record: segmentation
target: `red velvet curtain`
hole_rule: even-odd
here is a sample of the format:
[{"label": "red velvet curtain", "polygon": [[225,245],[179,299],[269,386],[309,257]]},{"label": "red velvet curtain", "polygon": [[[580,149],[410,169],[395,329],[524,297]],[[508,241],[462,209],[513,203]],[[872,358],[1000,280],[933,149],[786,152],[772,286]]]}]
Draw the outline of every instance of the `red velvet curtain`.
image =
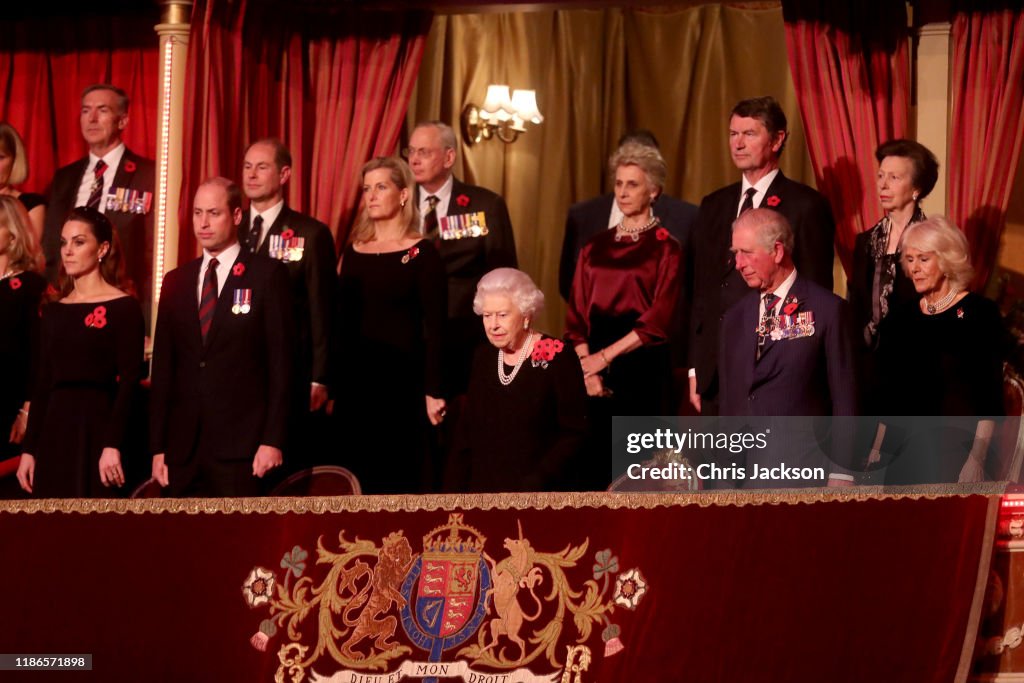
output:
[{"label": "red velvet curtain", "polygon": [[876,166],[873,151],[884,140],[905,136],[907,129],[909,82],[909,53],[904,2],[895,0],[875,3],[835,3],[828,0],[783,0],[783,9],[789,62],[800,107],[818,189],[830,200],[837,223],[837,249],[845,269],[849,272],[855,236],[879,220],[882,212],[875,189]]},{"label": "red velvet curtain", "polygon": [[950,141],[949,186],[949,211],[954,223],[963,229],[971,245],[976,272],[974,288],[983,289],[995,265],[1015,174],[1019,163],[1024,132],[1024,10],[1020,6],[980,9],[966,5],[955,13],[952,25],[953,73],[951,91],[954,103]]},{"label": "red velvet curtain", "polygon": [[[188,214],[194,192],[201,180],[214,174],[239,179],[244,149],[251,140],[266,136],[279,136],[289,147],[293,157],[292,177],[288,187],[288,205],[328,223],[340,243],[346,235],[359,201],[359,167],[374,156],[395,152],[412,89],[417,77],[431,15],[419,12],[389,13],[330,8],[320,3],[296,3],[284,9],[254,0],[198,0],[194,6],[189,51],[189,76],[186,85],[184,166],[182,193],[182,226],[189,226]],[[179,257],[183,260],[195,256],[195,244],[189,229],[182,230]]]},{"label": "red velvet curtain", "polygon": [[91,83],[108,82],[123,88],[131,99],[129,124],[124,135],[125,143],[136,152],[152,158],[155,154],[158,89],[158,38],[153,28],[160,18],[154,5],[150,11],[124,16],[105,18],[52,14],[45,17],[30,17],[0,22],[0,117],[15,127],[24,138],[30,174],[20,190],[43,192],[56,169],[81,157],[87,152],[79,126],[80,93]]}]

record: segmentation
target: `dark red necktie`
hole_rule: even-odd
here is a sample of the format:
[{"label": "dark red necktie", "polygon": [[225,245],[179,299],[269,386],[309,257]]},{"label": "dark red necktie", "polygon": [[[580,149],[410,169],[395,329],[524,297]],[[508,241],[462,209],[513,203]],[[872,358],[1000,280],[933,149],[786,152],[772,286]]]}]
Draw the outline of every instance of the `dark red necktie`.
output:
[{"label": "dark red necktie", "polygon": [[218,298],[218,283],[216,270],[219,264],[216,258],[212,258],[209,263],[204,277],[199,309],[199,316],[202,338],[204,345],[211,326]]},{"label": "dark red necktie", "polygon": [[757,191],[755,187],[750,187],[745,193],[743,202],[740,209],[739,215],[740,215],[753,208],[753,198]]},{"label": "dark red necktie", "polygon": [[99,210],[100,202],[102,198],[103,186],[103,175],[107,167],[107,165],[103,159],[99,159],[96,164],[93,170],[94,177],[88,200],[86,206],[94,209]]}]

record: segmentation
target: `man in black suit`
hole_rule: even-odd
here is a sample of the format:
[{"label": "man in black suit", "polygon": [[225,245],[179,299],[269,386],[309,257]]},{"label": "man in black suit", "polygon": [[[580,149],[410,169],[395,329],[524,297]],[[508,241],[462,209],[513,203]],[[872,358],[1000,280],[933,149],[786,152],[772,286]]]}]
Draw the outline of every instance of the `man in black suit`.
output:
[{"label": "man in black suit", "polygon": [[476,346],[485,341],[482,324],[471,308],[477,284],[484,274],[498,267],[517,267],[517,258],[511,221],[504,199],[488,189],[462,183],[451,174],[457,156],[455,134],[451,127],[439,121],[418,123],[410,138],[407,153],[411,169],[418,186],[418,198],[425,236],[436,239],[446,271],[448,286],[448,321],[445,338],[445,381],[451,395],[463,394],[468,384],[469,370]]},{"label": "man in black suit", "polygon": [[244,251],[236,238],[242,218],[241,191],[228,179],[215,178],[205,181],[196,192],[193,211],[193,229],[204,255],[166,274],[161,292],[153,358],[150,432],[153,477],[174,496],[250,496],[262,493],[261,480],[268,471],[282,464],[290,403],[293,332],[287,270],[281,263]]},{"label": "man in black suit", "polygon": [[785,177],[779,168],[779,161],[787,136],[785,113],[772,97],[762,97],[739,102],[733,109],[729,125],[729,142],[732,159],[743,175],[741,181],[711,193],[701,203],[687,258],[692,265],[693,279],[689,348],[690,368],[690,401],[698,412],[707,415],[717,415],[719,394],[718,357],[720,323],[726,311],[747,292],[730,252],[731,225],[739,214],[756,207],[772,208],[787,218],[794,233],[793,261],[803,277],[829,290],[833,287],[834,236],[835,227],[830,206],[825,198],[815,190]]},{"label": "man in black suit", "polygon": [[[740,301],[726,312],[721,327],[719,366],[721,386],[721,416],[852,416],[857,414],[857,378],[851,316],[846,301],[806,278],[794,266],[792,255],[795,234],[784,216],[769,209],[752,209],[735,220],[732,230],[731,247],[736,269],[748,288]],[[822,450],[806,447],[816,444],[811,421],[792,421],[770,438],[776,448],[748,451],[747,464],[813,466],[824,464]],[[831,485],[853,484],[848,471],[836,465],[829,466]],[[838,450],[849,445],[849,440],[834,437],[853,425],[836,421],[833,443]],[[765,488],[792,485],[770,480],[754,483]],[[824,485],[824,481],[802,483]]]},{"label": "man in black suit", "polygon": [[86,87],[81,98],[80,122],[82,134],[89,148],[89,155],[56,171],[47,191],[47,207],[42,244],[46,259],[47,277],[52,282],[56,281],[60,264],[59,254],[61,229],[69,212],[77,206],[90,206],[105,214],[113,225],[121,245],[127,275],[131,280],[142,304],[148,327],[151,316],[152,288],[154,181],[154,162],[135,154],[124,145],[121,136],[129,120],[129,99],[123,90],[112,85],[99,84]]},{"label": "man in black suit", "polygon": [[[559,291],[564,300],[568,300],[580,251],[593,236],[606,229],[613,228],[621,221],[623,216],[614,200],[613,192],[571,205],[567,217],[559,268]],[[690,239],[691,228],[697,214],[697,207],[687,202],[660,193],[652,205],[652,212],[686,250]],[[618,140],[618,148],[628,142],[634,142],[661,150],[652,132],[642,129],[627,133]]]},{"label": "man in black suit", "polygon": [[328,400],[334,310],[337,287],[336,258],[333,235],[324,223],[290,209],[284,202],[284,188],[291,176],[291,153],[279,139],[267,138],[252,143],[246,151],[243,164],[243,188],[251,207],[243,214],[239,241],[250,252],[283,262],[287,268],[291,285],[290,302],[297,334],[293,370],[295,405],[292,411],[293,424],[289,449],[289,468],[298,469],[324,463],[314,452],[320,439],[314,438],[323,428],[320,412]]}]

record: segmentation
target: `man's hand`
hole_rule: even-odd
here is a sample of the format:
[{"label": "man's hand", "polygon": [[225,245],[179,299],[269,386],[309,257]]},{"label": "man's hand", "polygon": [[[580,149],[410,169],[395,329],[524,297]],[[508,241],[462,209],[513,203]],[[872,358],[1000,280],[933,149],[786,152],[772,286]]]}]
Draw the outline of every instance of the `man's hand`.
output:
[{"label": "man's hand", "polygon": [[446,401],[442,398],[436,398],[429,395],[425,395],[425,403],[427,415],[429,420],[433,426],[437,426],[443,421],[446,414]]},{"label": "man's hand", "polygon": [[165,463],[165,454],[161,453],[153,456],[151,474],[152,478],[158,482],[162,488],[169,486],[169,473],[168,468]]},{"label": "man's hand", "polygon": [[841,478],[830,477],[828,480],[828,487],[850,487],[854,486],[854,481],[849,479]]},{"label": "man's hand", "polygon": [[278,448],[272,446],[261,444],[258,449],[254,458],[253,465],[253,475],[261,479],[272,468],[280,466],[283,462],[283,458],[282,451]]},{"label": "man's hand", "polygon": [[328,391],[326,386],[314,383],[311,385],[309,409],[311,413],[319,410],[324,406],[328,399]]}]

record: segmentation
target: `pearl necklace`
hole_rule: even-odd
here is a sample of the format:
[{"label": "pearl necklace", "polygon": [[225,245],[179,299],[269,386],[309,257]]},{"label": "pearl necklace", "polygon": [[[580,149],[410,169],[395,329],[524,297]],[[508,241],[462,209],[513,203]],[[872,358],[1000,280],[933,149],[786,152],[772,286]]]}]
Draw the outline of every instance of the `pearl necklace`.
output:
[{"label": "pearl necklace", "polygon": [[624,225],[625,217],[616,227],[615,241],[621,241],[626,234],[631,237],[634,242],[639,241],[639,235],[644,232],[652,228],[660,222],[657,216],[652,215],[649,221],[639,228],[626,228]]},{"label": "pearl necklace", "polygon": [[498,378],[501,384],[505,386],[509,386],[515,378],[525,361],[534,336],[531,332],[524,343],[512,372],[508,374],[504,373],[505,357],[504,350],[499,348],[498,359]]},{"label": "pearl necklace", "polygon": [[949,292],[944,297],[933,303],[929,302],[925,296],[924,300],[928,314],[933,315],[943,310],[948,307],[959,292],[956,288],[951,288]]},{"label": "pearl necklace", "polygon": [[16,271],[12,269],[7,269],[0,277],[0,281],[4,280],[16,275],[21,271]]}]

